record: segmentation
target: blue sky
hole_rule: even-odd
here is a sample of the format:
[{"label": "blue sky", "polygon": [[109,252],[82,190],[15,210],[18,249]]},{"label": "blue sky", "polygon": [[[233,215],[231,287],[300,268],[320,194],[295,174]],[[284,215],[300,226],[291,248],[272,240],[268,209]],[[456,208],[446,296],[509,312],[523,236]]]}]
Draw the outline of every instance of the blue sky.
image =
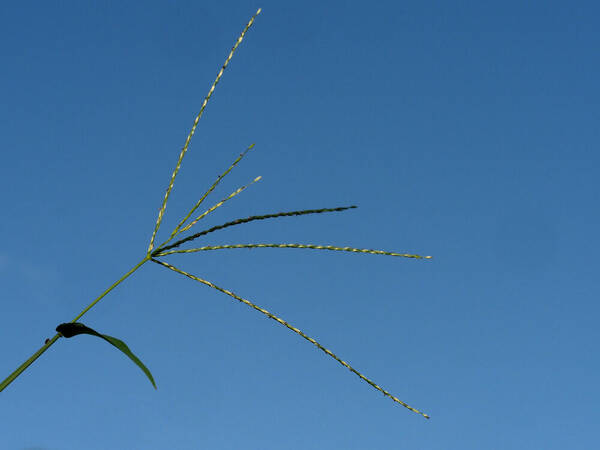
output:
[{"label": "blue sky", "polygon": [[59,323],[68,321],[144,255],[171,171],[207,90],[245,23],[258,7],[264,8],[224,75],[200,123],[171,196],[160,236],[162,240],[216,178],[251,142],[257,145],[208,198],[207,207],[260,174],[264,178],[206,218],[197,230],[254,214],[355,204],[360,208],[344,212],[249,223],[206,236],[201,245],[260,242],[329,244],[433,255],[430,261],[322,251],[270,249],[218,251],[165,257],[166,261],[246,297],[299,327],[404,401],[432,415],[428,421],[389,400],[295,334],[224,295],[156,265],[146,264],[81,319],[100,332],[122,338],[152,371],[159,389],[155,392],[140,370],[105,342],[88,336],[60,340],[0,395],[3,449],[90,449],[531,449],[593,448],[597,442],[600,363],[598,356],[598,240],[599,44],[597,2],[379,2],[372,7],[363,2],[111,2],[64,2],[3,3],[0,9],[2,188],[0,275],[3,288],[0,315],[0,370],[2,379],[39,348]]}]

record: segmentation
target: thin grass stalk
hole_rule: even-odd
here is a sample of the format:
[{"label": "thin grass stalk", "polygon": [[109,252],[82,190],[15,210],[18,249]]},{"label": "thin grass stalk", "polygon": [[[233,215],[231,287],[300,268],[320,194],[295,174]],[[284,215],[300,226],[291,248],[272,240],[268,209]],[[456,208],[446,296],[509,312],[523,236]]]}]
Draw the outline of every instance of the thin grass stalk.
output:
[{"label": "thin grass stalk", "polygon": [[272,243],[256,243],[254,244],[237,244],[210,246],[205,246],[197,248],[191,249],[174,250],[159,253],[155,256],[164,256],[177,253],[191,253],[205,251],[226,249],[259,248],[282,248],[305,249],[309,249],[352,252],[357,253],[362,253],[393,256],[420,259],[431,259],[433,256],[424,256],[413,254],[406,254],[369,249],[364,249],[349,247],[342,247],[327,245],[299,244],[295,243],[278,244]]},{"label": "thin grass stalk", "polygon": [[244,304],[256,310],[279,323],[305,339],[334,359],[340,364],[355,374],[374,388],[401,405],[408,409],[429,419],[430,416],[412,407],[399,399],[384,389],[355,369],[332,352],[323,346],[317,341],[279,317],[249,301],[226,289],[220,287],[211,282],[186,272],[171,265],[165,262],[152,258],[152,261],[183,275],[191,279],[206,285],[226,294]]},{"label": "thin grass stalk", "polygon": [[302,210],[261,215],[247,217],[228,222],[221,225],[215,226],[187,237],[167,246],[160,246],[151,253],[151,256],[156,256],[163,251],[178,247],[184,243],[191,241],[199,237],[225,228],[258,220],[262,220],[274,218],[296,216],[311,214],[317,214],[331,212],[338,212],[350,209],[357,208],[356,206],[349,206],[345,207],[327,208],[320,209]]},{"label": "thin grass stalk", "polygon": [[[0,392],[6,388],[11,383],[52,345],[62,336],[58,333],[21,365],[4,380],[0,384]],[[71,323],[76,322],[96,304],[111,291],[142,266],[146,262],[151,258],[147,255],[136,265],[122,276],[101,294],[94,300],[80,313],[71,321]]]},{"label": "thin grass stalk", "polygon": [[114,283],[108,288],[99,296],[93,301],[81,312],[70,322],[76,322],[95,305],[104,297],[121,283],[138,269],[146,262],[151,258],[147,256],[144,258],[131,269],[127,272],[118,280]]},{"label": "thin grass stalk", "polygon": [[150,241],[147,253],[150,254],[154,247],[154,241],[162,221],[166,207],[167,202],[174,184],[175,179],[180,169],[182,161],[188,149],[189,144],[195,132],[196,128],[205,108],[222,76],[240,43],[241,43],[246,33],[253,23],[255,18],[261,13],[260,7],[255,14],[250,20],[240,35],[225,61],[210,89],[201,106],[200,111],[195,119],[192,127],[184,145],[181,151],[175,168],[173,172],[160,209],[158,215],[157,221]]},{"label": "thin grass stalk", "polygon": [[239,188],[228,196],[219,202],[214,205],[191,222],[183,228],[179,231],[182,233],[188,230],[200,220],[221,206],[227,201],[238,195],[251,185],[261,180],[262,176],[257,176],[253,181],[246,185]]},{"label": "thin grass stalk", "polygon": [[213,184],[203,195],[189,212],[180,222],[171,234],[169,238],[163,245],[168,242],[174,237],[179,234],[179,230],[197,209],[206,198],[216,187],[220,182],[241,160],[246,154],[250,150],[256,145],[253,143],[235,159],[228,169],[218,176],[217,180]]},{"label": "thin grass stalk", "polygon": [[47,341],[44,345],[22,364],[5,379],[0,383],[0,393],[9,385],[25,370],[38,358],[52,345],[62,336],[58,332],[53,338]]}]

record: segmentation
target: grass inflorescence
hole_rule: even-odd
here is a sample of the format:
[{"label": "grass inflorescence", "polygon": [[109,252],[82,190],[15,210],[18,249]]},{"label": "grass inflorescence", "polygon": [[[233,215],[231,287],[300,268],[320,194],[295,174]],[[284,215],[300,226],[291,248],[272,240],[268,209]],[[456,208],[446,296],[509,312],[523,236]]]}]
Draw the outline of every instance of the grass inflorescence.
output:
[{"label": "grass inflorescence", "polygon": [[[357,206],[343,206],[331,208],[310,209],[271,213],[236,219],[186,236],[182,236],[203,219],[261,178],[257,177],[248,184],[237,189],[193,219],[192,218],[201,205],[223,179],[244,157],[254,147],[254,143],[240,154],[227,169],[218,176],[216,180],[174,228],[167,239],[159,245],[154,246],[165,214],[167,203],[183,160],[204,110],[232,57],[261,10],[259,9],[246,25],[226,59],[202,104],[180,153],[161,204],[147,250],[142,259],[94,300],[69,323],[59,325],[57,334],[5,379],[0,384],[0,392],[4,389],[52,345],[61,337],[68,337],[85,332],[105,339],[122,350],[145,371],[154,386],[154,381],[146,367],[129,350],[123,342],[110,336],[101,334],[77,321],[106,295],[148,261],[155,263],[219,291],[272,319],[305,339],[380,392],[406,408],[427,418],[428,415],[402,401],[381,387],[320,343],[283,319],[250,301],[209,281],[180,269],[161,259],[174,254],[184,254],[205,251],[268,248],[325,250],[401,257],[419,259],[428,259],[432,257],[411,254],[342,246],[293,243],[265,243],[206,245],[200,247],[183,249],[178,247],[211,233],[233,226],[242,225],[253,221],[346,211]],[[72,334],[71,328],[78,331]]]}]

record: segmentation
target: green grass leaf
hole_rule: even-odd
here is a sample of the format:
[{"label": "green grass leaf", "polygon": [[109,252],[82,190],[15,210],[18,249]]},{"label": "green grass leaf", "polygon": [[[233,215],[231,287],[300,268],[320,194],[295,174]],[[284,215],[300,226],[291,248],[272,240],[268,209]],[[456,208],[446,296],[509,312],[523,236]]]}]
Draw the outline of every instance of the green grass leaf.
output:
[{"label": "green grass leaf", "polygon": [[72,323],[63,323],[56,327],[56,331],[62,334],[66,338],[70,338],[77,335],[86,334],[96,336],[106,341],[121,351],[135,363],[146,375],[156,390],[157,388],[153,376],[147,367],[142,363],[140,359],[135,356],[124,342],[114,337],[98,333],[98,332],[78,322]]}]

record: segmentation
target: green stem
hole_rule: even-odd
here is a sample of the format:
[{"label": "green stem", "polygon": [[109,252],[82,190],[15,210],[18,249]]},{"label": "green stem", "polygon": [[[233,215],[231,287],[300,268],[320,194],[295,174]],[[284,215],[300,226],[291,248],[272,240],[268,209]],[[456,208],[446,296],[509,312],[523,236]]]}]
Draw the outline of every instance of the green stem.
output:
[{"label": "green stem", "polygon": [[92,302],[78,315],[71,322],[75,322],[79,319],[93,307],[97,303],[105,296],[128,277],[133,273],[146,262],[151,258],[148,254],[138,263],[118,280],[114,283],[98,297]]},{"label": "green stem", "polygon": [[[58,332],[53,338],[49,340],[37,351],[4,380],[0,384],[0,392],[2,391],[11,383],[38,358],[52,345],[62,336]],[[105,296],[133,273],[146,262],[151,258],[148,255],[144,258],[108,288],[85,308],[82,312],[75,317],[71,322],[75,322],[79,319],[86,313]]]},{"label": "green stem", "polygon": [[58,333],[51,339],[42,347],[12,373],[0,384],[0,392],[3,390],[26,369],[30,365],[50,347],[61,335]]}]

